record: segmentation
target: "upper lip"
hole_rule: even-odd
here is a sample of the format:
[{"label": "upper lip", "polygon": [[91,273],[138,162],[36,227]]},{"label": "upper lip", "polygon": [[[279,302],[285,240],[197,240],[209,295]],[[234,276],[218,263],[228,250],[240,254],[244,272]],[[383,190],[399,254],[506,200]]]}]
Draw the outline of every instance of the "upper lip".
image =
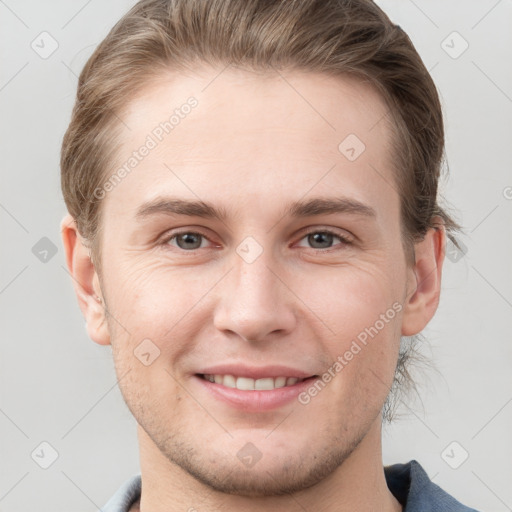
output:
[{"label": "upper lip", "polygon": [[242,365],[225,364],[221,365],[217,365],[204,368],[197,372],[198,374],[215,375],[232,375],[238,377],[243,377],[255,379],[274,377],[294,377],[303,379],[314,376],[314,373],[309,373],[299,369],[278,365],[273,365],[261,367],[248,366]]}]

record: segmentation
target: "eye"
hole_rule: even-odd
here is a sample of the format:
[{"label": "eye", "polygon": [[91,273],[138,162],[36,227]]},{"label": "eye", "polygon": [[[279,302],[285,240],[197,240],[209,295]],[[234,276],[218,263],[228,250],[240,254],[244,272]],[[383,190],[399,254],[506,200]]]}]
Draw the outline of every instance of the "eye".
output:
[{"label": "eye", "polygon": [[[335,244],[338,245],[348,245],[352,243],[350,239],[340,234],[330,230],[320,230],[316,231],[313,231],[305,235],[301,240],[306,240],[310,247],[314,249],[320,250],[325,249],[329,249],[333,247],[333,243],[335,239],[339,240],[342,244]],[[305,246],[303,245],[299,243],[300,246]]]},{"label": "eye", "polygon": [[[308,232],[301,240],[298,245],[303,247],[308,246],[315,250],[328,250],[338,245],[349,245],[353,242],[349,238],[341,234],[331,230],[324,229]],[[188,252],[207,247],[210,242],[208,238],[202,233],[191,231],[182,231],[184,232],[175,233],[165,238],[162,242],[163,245],[169,245]],[[304,241],[309,245],[304,245]],[[335,243],[337,239],[339,243]]]},{"label": "eye", "polygon": [[194,250],[205,247],[207,245],[208,241],[204,235],[200,233],[187,231],[187,232],[176,233],[164,240],[164,243],[178,247],[178,248],[186,251],[189,250]]}]

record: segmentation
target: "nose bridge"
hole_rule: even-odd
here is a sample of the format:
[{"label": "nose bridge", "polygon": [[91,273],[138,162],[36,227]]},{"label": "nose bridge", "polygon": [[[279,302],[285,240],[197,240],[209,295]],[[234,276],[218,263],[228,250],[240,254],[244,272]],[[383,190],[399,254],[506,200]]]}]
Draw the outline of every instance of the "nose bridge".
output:
[{"label": "nose bridge", "polygon": [[274,275],[270,270],[272,263],[272,257],[267,254],[262,253],[253,261],[246,260],[242,257],[238,258],[233,278],[237,296],[244,298],[248,303],[253,305],[264,304],[271,300],[277,292],[276,279]]},{"label": "nose bridge", "polygon": [[278,265],[270,249],[265,249],[253,240],[247,239],[238,246],[233,258],[233,267],[225,282],[215,316],[215,323],[218,330],[231,331],[246,340],[257,341],[262,339],[274,332],[282,332],[292,329],[295,321],[291,300],[291,296],[279,278],[275,275]]}]

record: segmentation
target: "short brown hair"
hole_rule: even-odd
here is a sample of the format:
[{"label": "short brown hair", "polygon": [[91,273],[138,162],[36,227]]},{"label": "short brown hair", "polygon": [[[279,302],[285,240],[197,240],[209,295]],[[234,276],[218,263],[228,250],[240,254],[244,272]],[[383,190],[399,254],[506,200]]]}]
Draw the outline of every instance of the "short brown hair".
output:
[{"label": "short brown hair", "polygon": [[[460,227],[438,203],[438,187],[444,152],[444,132],[441,106],[435,85],[408,36],[371,0],[141,0],[114,26],[89,59],[79,77],[77,96],[70,124],[63,139],[61,158],[61,180],[64,199],[81,235],[89,242],[98,269],[99,262],[98,233],[100,227],[101,201],[93,193],[107,177],[115,156],[120,124],[119,116],[129,101],[151,81],[169,70],[190,69],[201,63],[220,66],[233,65],[243,69],[264,70],[293,69],[337,75],[351,75],[374,84],[387,103],[394,136],[393,158],[396,175],[395,183],[400,196],[402,237],[409,261],[413,243],[421,239],[429,229],[443,223],[450,239],[457,245],[455,234]],[[394,383],[411,383],[405,364],[414,344],[401,351]]]}]

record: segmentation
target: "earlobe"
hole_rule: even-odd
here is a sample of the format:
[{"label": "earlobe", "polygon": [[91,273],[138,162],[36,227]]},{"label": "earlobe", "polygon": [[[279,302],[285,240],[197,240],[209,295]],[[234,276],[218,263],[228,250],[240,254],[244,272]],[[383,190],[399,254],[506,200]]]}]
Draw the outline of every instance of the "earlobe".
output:
[{"label": "earlobe", "polygon": [[110,336],[106,319],[106,312],[102,295],[99,278],[90,256],[90,251],[78,231],[75,220],[68,213],[61,222],[61,233],[66,256],[66,263],[70,274],[81,311],[84,316],[89,337],[98,344],[106,345],[110,344]]},{"label": "earlobe", "polygon": [[438,307],[441,287],[442,267],[445,253],[446,231],[441,222],[437,227],[430,229],[422,240],[415,245],[415,263],[408,271],[407,294],[404,301],[404,313],[402,319],[402,336],[411,336],[420,333],[431,319]]}]

